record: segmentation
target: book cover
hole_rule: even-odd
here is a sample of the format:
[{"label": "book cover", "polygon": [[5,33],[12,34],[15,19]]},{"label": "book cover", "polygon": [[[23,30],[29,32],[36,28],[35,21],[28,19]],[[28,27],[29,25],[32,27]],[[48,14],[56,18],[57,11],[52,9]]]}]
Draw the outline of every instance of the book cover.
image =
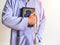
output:
[{"label": "book cover", "polygon": [[[20,17],[29,17],[31,13],[35,12],[35,8],[25,7],[24,7],[20,9]],[[28,25],[28,27],[33,27],[35,25]]]},{"label": "book cover", "polygon": [[24,7],[22,9],[21,7],[20,14],[21,12],[20,16],[23,17],[29,17],[30,14],[36,11],[35,10],[34,8]]}]

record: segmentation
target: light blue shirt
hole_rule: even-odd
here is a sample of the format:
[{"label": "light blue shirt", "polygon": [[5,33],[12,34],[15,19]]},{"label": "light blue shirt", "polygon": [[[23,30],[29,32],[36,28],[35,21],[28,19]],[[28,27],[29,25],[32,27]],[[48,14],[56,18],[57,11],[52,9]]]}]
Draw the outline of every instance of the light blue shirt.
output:
[{"label": "light blue shirt", "polygon": [[[19,38],[19,45],[34,45],[33,41],[34,39],[34,31],[33,27],[28,27],[28,17],[24,17],[23,20],[22,17],[19,17],[20,11],[21,8],[24,7],[25,7],[26,1],[24,0],[7,0],[5,5],[4,8],[2,15],[3,15],[2,18],[2,23],[8,27],[11,28],[11,41],[10,45],[16,45],[17,34],[17,30],[19,30],[20,37]],[[26,7],[36,8],[35,9],[35,13],[37,17],[38,21],[37,28],[36,37],[38,41],[38,45],[40,45],[42,37],[42,34],[44,30],[45,20],[44,12],[42,7],[41,2],[38,1],[40,0],[29,0],[29,2],[28,2]],[[22,21],[20,20],[22,19]]]}]

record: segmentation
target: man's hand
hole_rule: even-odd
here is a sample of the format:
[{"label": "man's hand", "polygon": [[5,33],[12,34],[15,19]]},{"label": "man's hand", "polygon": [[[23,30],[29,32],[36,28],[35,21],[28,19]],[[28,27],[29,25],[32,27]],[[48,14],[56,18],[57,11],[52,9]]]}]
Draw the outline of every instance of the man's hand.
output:
[{"label": "man's hand", "polygon": [[28,18],[28,25],[32,25],[36,24],[37,18],[35,15],[35,13],[34,13],[30,14],[30,16]]}]

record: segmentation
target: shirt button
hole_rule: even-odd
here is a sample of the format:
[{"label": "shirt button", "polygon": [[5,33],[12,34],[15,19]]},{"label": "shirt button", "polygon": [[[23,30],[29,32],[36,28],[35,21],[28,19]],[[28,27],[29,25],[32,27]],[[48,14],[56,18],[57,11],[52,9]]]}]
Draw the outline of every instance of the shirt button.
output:
[{"label": "shirt button", "polygon": [[41,42],[40,39],[39,42]]}]

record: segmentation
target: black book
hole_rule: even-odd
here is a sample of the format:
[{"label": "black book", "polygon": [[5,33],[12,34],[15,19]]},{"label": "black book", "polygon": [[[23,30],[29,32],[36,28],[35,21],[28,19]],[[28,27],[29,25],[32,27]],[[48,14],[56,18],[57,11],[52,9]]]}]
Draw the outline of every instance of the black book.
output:
[{"label": "black book", "polygon": [[[25,7],[24,7],[20,9],[20,17],[29,17],[31,13],[35,12],[35,8]],[[33,27],[35,25],[28,25],[28,27]]]},{"label": "black book", "polygon": [[20,16],[23,17],[29,17],[31,13],[35,12],[35,8],[25,7],[24,7],[20,9]]}]

